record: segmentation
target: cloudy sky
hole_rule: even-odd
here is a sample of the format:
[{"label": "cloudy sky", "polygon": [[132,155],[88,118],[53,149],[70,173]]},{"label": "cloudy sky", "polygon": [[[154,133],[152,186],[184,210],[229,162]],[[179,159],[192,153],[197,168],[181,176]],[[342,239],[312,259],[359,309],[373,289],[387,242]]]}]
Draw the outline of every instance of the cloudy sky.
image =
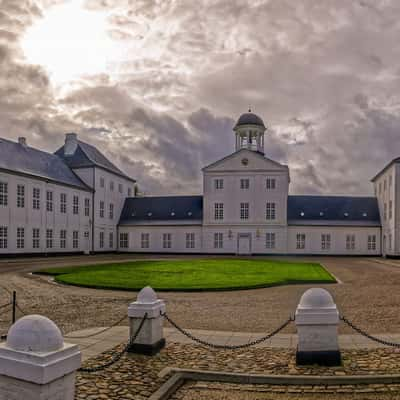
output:
[{"label": "cloudy sky", "polygon": [[234,144],[232,129],[236,119],[249,107],[264,119],[267,126],[265,152],[268,157],[289,164],[291,175],[291,192],[301,194],[372,194],[370,178],[386,163],[400,154],[400,2],[396,0],[179,0],[0,0],[0,136],[13,139],[26,135],[29,144],[52,152],[62,145],[64,132],[76,131],[83,140],[95,145],[122,169],[138,180],[140,189],[148,194],[201,193],[201,167],[232,152]]}]

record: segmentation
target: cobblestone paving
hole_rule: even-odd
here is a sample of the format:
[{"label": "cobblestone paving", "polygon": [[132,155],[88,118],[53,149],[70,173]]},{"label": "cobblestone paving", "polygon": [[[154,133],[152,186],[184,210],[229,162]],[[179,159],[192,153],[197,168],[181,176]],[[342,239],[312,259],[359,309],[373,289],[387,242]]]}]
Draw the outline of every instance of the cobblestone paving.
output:
[{"label": "cobblestone paving", "polygon": [[[121,262],[121,255],[111,255],[107,258],[98,256],[55,259],[19,261],[11,264],[0,261],[0,305],[9,301],[10,297],[3,287],[9,290],[17,290],[19,304],[27,313],[38,313],[53,319],[66,332],[92,327],[109,326],[126,313],[129,302],[136,298],[136,293],[127,292],[98,290],[56,285],[40,277],[27,275],[26,271],[54,265],[108,261],[114,257]],[[301,296],[311,285],[288,285],[279,287],[243,291],[198,293],[163,293],[159,295],[166,301],[168,314],[183,328],[244,332],[267,332],[273,330],[294,311]],[[398,316],[398,306],[400,302],[400,262],[391,260],[389,264],[370,258],[309,257],[309,261],[320,262],[344,284],[324,285],[333,295],[340,311],[356,324],[372,333],[400,333],[400,320]],[[10,322],[10,310],[0,310],[0,333],[5,333]],[[339,328],[340,333],[354,333],[342,324]],[[294,333],[294,326],[290,326],[282,333]],[[11,272],[12,268],[22,268],[22,272]],[[139,258],[136,254],[130,258]],[[127,324],[125,319],[121,325]]]},{"label": "cobblestone paving", "polygon": [[[115,400],[129,399],[142,400],[147,398],[154,392],[166,381],[168,377],[160,378],[157,374],[166,367],[173,367],[208,370],[268,374],[314,375],[328,375],[332,376],[357,375],[392,374],[400,373],[400,353],[392,349],[377,349],[373,351],[363,350],[349,350],[343,352],[343,365],[339,367],[295,367],[295,351],[288,349],[254,349],[231,351],[213,351],[200,346],[185,344],[169,344],[161,353],[153,357],[130,354],[126,355],[117,363],[106,370],[95,373],[79,373],[77,377],[77,387],[76,400],[86,400],[104,399]],[[299,394],[310,390],[314,393],[357,393],[361,394],[380,393],[395,393],[400,399],[400,385],[337,386],[327,387],[322,386],[312,387],[281,387],[264,385],[259,387],[264,391],[268,390],[276,392]],[[97,366],[111,357],[112,352],[107,352],[88,361],[84,366]],[[197,390],[189,387],[178,393],[176,399],[189,399],[188,394],[184,390]],[[220,388],[219,393],[223,396],[228,392]],[[114,349],[121,350],[122,345]],[[207,397],[197,397],[200,400]],[[216,397],[221,399],[230,397]]]},{"label": "cobblestone paving", "polygon": [[269,385],[240,385],[197,382],[192,382],[186,384],[171,397],[171,400],[320,400],[323,395],[323,400],[398,400],[400,397],[400,385],[361,385],[353,386],[349,385],[337,386],[304,386],[288,387]]}]

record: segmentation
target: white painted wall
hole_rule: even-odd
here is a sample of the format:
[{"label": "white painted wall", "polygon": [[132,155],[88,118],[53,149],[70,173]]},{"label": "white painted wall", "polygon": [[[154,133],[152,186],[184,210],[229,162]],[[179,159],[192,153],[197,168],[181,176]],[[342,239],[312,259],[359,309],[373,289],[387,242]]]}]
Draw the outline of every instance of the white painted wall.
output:
[{"label": "white painted wall", "polygon": [[[88,250],[90,246],[89,239],[84,237],[84,233],[90,231],[89,218],[84,215],[84,198],[91,198],[91,192],[47,182],[37,179],[4,172],[0,172],[0,182],[8,182],[8,206],[0,206],[0,226],[8,226],[8,249],[0,249],[0,254],[15,253],[40,253],[65,252],[80,252]],[[23,185],[25,189],[25,206],[21,208],[17,207],[17,185]],[[25,228],[24,248],[17,249],[17,231],[19,227]],[[40,210],[33,209],[33,188],[40,188]],[[40,248],[33,248],[32,232],[33,228],[40,228]],[[53,212],[46,211],[46,191],[53,191]],[[65,193],[67,197],[67,213],[60,213],[60,193]],[[53,229],[53,245],[51,249],[46,247],[46,229]],[[60,233],[62,229],[67,230],[66,245],[65,249],[60,248]],[[79,196],[79,215],[73,214],[73,196]],[[79,231],[79,245],[77,249],[73,248],[73,231]]]}]

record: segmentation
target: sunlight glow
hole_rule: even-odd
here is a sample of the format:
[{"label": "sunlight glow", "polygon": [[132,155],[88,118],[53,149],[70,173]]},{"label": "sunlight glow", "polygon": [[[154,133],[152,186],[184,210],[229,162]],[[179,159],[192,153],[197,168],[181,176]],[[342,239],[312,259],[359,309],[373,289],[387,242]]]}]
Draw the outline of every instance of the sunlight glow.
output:
[{"label": "sunlight glow", "polygon": [[66,3],[56,6],[45,12],[44,17],[36,22],[26,33],[22,39],[21,45],[28,62],[41,65],[47,70],[53,82],[58,85],[74,80],[80,76],[97,74],[107,72],[111,64],[118,57],[119,47],[107,34],[108,23],[106,13],[97,11],[86,10],[83,6],[83,0],[71,0]]}]

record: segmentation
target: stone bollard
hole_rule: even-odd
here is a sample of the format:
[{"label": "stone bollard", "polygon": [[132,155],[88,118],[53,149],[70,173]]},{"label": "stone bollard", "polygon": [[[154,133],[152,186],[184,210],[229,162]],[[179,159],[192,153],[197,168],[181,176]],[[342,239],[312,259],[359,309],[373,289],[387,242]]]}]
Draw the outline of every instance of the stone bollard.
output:
[{"label": "stone bollard", "polygon": [[48,318],[38,315],[29,315],[18,320],[9,330],[6,343],[0,343],[0,400],[8,400],[12,399],[19,400],[73,400],[75,392],[75,380],[76,370],[81,366],[81,354],[77,345],[64,343],[62,335],[58,327]]},{"label": "stone bollard", "polygon": [[327,290],[319,288],[313,288],[306,291],[302,296],[296,311],[296,317],[295,322],[297,327],[298,337],[298,346],[296,356],[296,363],[299,365],[307,365],[316,364],[328,366],[336,366],[341,364],[341,356],[338,344],[338,332],[339,314],[336,306],[330,294]]},{"label": "stone bollard", "polygon": [[136,301],[131,303],[128,308],[128,312],[130,331],[130,339],[131,341],[140,325],[146,313],[147,313],[147,317],[139,334],[136,339],[130,346],[128,351],[130,352],[148,355],[153,355],[158,353],[165,345],[165,339],[163,335],[163,323],[164,317],[160,315],[161,312],[165,313],[165,304],[163,300],[158,299],[156,294],[151,287],[144,287],[139,293]]}]

